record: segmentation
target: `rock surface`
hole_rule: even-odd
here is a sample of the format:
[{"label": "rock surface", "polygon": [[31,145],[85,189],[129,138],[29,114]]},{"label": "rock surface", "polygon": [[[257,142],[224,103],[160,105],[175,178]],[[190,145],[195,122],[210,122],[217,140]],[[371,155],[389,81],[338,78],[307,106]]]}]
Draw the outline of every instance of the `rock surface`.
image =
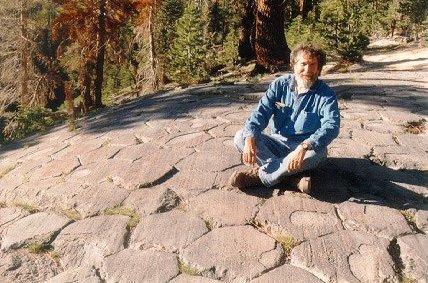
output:
[{"label": "rock surface", "polygon": [[340,219],[336,215],[335,208],[333,205],[304,196],[303,198],[300,194],[290,192],[286,192],[284,195],[271,198],[264,203],[259,212],[256,219],[257,223],[264,230],[274,235],[291,236],[295,241],[299,242],[329,234],[343,229]]},{"label": "rock surface", "polygon": [[259,277],[249,282],[253,283],[274,282],[283,282],[285,279],[287,282],[300,283],[322,283],[322,281],[309,272],[297,267],[288,264],[284,264],[283,266],[278,267],[275,269],[266,273]]},{"label": "rock surface", "polygon": [[25,217],[6,227],[1,234],[2,241],[1,242],[1,250],[6,251],[10,249],[14,249],[19,248],[27,244],[34,243],[40,244],[43,243],[49,243],[60,230],[71,221],[67,218],[53,213],[45,212],[40,212]]},{"label": "rock surface", "polygon": [[419,234],[417,235],[408,235],[398,238],[397,243],[399,245],[401,254],[400,256],[403,262],[404,266],[404,274],[410,279],[416,280],[418,282],[423,282],[427,279],[428,271],[428,236]]},{"label": "rock surface", "polygon": [[105,258],[101,272],[103,278],[108,282],[116,282],[120,283],[133,282],[167,282],[179,274],[178,261],[175,255],[158,251],[146,251],[126,249],[118,253]]},{"label": "rock surface", "polygon": [[249,226],[239,226],[235,227],[227,227],[215,229],[202,237],[187,247],[182,253],[181,258],[184,263],[194,268],[200,273],[209,277],[227,280],[247,280],[257,276],[266,271],[277,266],[281,263],[283,255],[281,249],[275,240],[261,233]]},{"label": "rock surface", "polygon": [[412,232],[403,215],[397,210],[384,206],[381,204],[363,204],[352,201],[348,201],[341,203],[338,207],[338,213],[343,221],[345,228],[352,230],[360,230],[372,233],[380,237],[384,237],[390,240],[404,234],[407,234]]},{"label": "rock surface", "polygon": [[106,256],[117,253],[124,248],[125,236],[127,232],[126,227],[129,218],[125,216],[96,216],[98,217],[89,218],[78,221],[66,227],[57,237],[53,243],[54,248],[60,255],[60,262],[66,269],[71,268],[79,267],[87,265],[94,265],[98,267],[104,258]]},{"label": "rock surface", "polygon": [[180,251],[203,235],[208,232],[208,230],[203,220],[197,217],[178,210],[145,216],[134,230],[130,243],[130,247],[138,249],[149,249],[154,247],[161,250],[172,252]]},{"label": "rock surface", "polygon": [[389,242],[385,240],[363,232],[351,231],[342,231],[322,237],[304,242],[292,250],[291,255],[291,264],[309,271],[323,281],[328,282],[398,282],[398,277],[394,270],[394,263],[388,252]]}]

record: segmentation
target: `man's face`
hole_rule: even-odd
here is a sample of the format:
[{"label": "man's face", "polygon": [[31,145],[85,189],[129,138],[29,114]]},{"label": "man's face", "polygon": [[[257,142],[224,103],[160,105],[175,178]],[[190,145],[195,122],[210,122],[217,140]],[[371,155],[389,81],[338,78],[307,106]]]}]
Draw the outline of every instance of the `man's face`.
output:
[{"label": "man's face", "polygon": [[293,67],[297,83],[299,87],[310,88],[315,81],[317,80],[319,73],[318,59],[314,56],[310,56],[310,55],[304,52],[300,52],[297,57],[297,61]]}]

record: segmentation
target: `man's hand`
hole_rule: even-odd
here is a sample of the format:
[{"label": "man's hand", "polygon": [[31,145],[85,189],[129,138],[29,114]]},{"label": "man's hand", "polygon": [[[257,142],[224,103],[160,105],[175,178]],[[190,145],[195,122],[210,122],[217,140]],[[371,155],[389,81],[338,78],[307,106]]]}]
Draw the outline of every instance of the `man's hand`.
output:
[{"label": "man's hand", "polygon": [[301,169],[304,157],[305,157],[306,151],[303,147],[302,145],[299,145],[294,151],[290,153],[290,157],[288,166],[288,170],[292,171],[293,170],[297,170]]},{"label": "man's hand", "polygon": [[256,162],[256,151],[257,153],[255,138],[253,137],[246,137],[245,139],[245,143],[243,151],[243,160],[244,164],[249,165],[254,165]]}]

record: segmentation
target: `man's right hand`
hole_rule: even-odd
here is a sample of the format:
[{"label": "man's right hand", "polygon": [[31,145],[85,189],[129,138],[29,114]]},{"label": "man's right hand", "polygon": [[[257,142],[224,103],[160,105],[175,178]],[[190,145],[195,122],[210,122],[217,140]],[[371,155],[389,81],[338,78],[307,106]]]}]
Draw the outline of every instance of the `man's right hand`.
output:
[{"label": "man's right hand", "polygon": [[255,165],[256,163],[256,151],[257,153],[255,138],[253,137],[246,137],[245,139],[245,143],[243,151],[243,160],[244,164],[249,165]]}]

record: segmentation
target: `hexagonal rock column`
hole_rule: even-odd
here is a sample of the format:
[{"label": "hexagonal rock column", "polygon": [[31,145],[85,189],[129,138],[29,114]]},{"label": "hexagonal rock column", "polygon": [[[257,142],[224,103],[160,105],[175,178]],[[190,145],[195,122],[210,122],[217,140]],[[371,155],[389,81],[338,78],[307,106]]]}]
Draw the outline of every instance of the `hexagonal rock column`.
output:
[{"label": "hexagonal rock column", "polygon": [[101,270],[102,277],[108,282],[116,282],[120,283],[135,282],[167,282],[179,274],[178,261],[175,255],[163,252],[147,250],[143,251],[137,250],[127,249],[110,256],[105,259]]},{"label": "hexagonal rock column", "polygon": [[[415,215],[416,224],[419,229],[425,233],[428,233],[428,210],[422,210],[418,210]],[[428,209],[428,207],[426,208]]]},{"label": "hexagonal rock column", "polygon": [[194,212],[199,215],[208,222],[213,227],[244,225],[250,222],[254,217],[257,211],[257,205],[262,201],[256,197],[255,197],[228,191],[218,190],[211,190],[200,195],[195,198],[190,200],[189,206],[189,210]]},{"label": "hexagonal rock column", "polygon": [[42,212],[33,214],[19,220],[5,228],[1,236],[2,240],[1,243],[1,249],[4,251],[14,248],[18,248],[23,246],[28,243],[33,242],[41,243],[50,242],[53,236],[71,221],[70,219],[50,212]]},{"label": "hexagonal rock column", "polygon": [[291,255],[291,264],[297,266],[310,272],[322,280],[326,282],[398,282],[397,276],[394,270],[394,263],[387,251],[389,244],[387,240],[364,232],[354,231],[342,231],[304,242],[292,250]]},{"label": "hexagonal rock column", "polygon": [[159,248],[165,251],[169,251],[174,252],[182,249],[199,238],[208,231],[208,230],[203,220],[195,216],[176,210],[172,211],[148,216],[142,219],[135,229],[130,244],[130,248],[136,248],[147,249],[152,247]]},{"label": "hexagonal rock column", "polygon": [[151,188],[143,189],[134,191],[130,194],[123,204],[128,207],[135,209],[141,216],[149,215],[149,214],[165,212],[171,210],[176,207],[180,203],[180,199],[176,192],[162,185]]},{"label": "hexagonal rock column", "polygon": [[177,164],[177,168],[180,170],[205,171],[208,172],[217,172],[222,171],[228,168],[241,164],[240,155],[236,154],[236,150],[231,154],[223,152],[220,155],[219,152],[213,151],[196,152],[178,163]]},{"label": "hexagonal rock column", "polygon": [[25,248],[4,253],[0,251],[0,282],[4,283],[7,282],[43,282],[59,273],[61,268],[52,256],[46,253],[37,254],[29,253]]},{"label": "hexagonal rock column", "polygon": [[426,282],[428,274],[428,236],[421,234],[414,235],[408,235],[398,238],[397,242],[400,248],[400,256],[403,262],[404,266],[404,274],[411,279],[415,280],[418,282]]},{"label": "hexagonal rock column", "polygon": [[312,274],[307,271],[297,267],[288,264],[284,264],[284,265],[276,268],[249,282],[252,283],[275,282],[284,282],[284,281],[288,282],[297,283],[324,283]]},{"label": "hexagonal rock column", "polygon": [[186,274],[180,274],[180,275],[173,279],[174,280],[169,281],[169,283],[217,283],[222,282],[217,280],[199,276],[193,276]]},{"label": "hexagonal rock column", "polygon": [[6,207],[4,208],[0,208],[0,234],[5,227],[26,216],[30,213],[15,207]]},{"label": "hexagonal rock column", "polygon": [[355,230],[362,230],[390,240],[400,235],[413,232],[412,231],[404,217],[399,211],[382,205],[358,203],[350,201],[342,202],[338,207],[338,213],[342,219],[345,228]]},{"label": "hexagonal rock column", "polygon": [[249,226],[239,226],[237,227],[228,227],[215,229],[188,246],[181,254],[181,258],[184,263],[194,268],[204,276],[214,278],[221,279],[229,281],[234,280],[243,281],[251,279],[280,264],[283,257],[283,252],[279,245],[273,239]]},{"label": "hexagonal rock column", "polygon": [[72,282],[95,283],[101,283],[103,282],[100,277],[96,274],[96,270],[93,267],[89,266],[84,266],[86,267],[82,267],[74,269],[69,270],[61,273],[55,276],[44,282],[45,283],[55,283]]},{"label": "hexagonal rock column", "polygon": [[53,243],[54,249],[60,253],[60,261],[65,269],[83,266],[90,264],[98,267],[104,257],[118,252],[124,248],[124,244],[127,224],[129,217],[125,216],[98,216],[78,221],[66,227],[57,237]]},{"label": "hexagonal rock column", "polygon": [[257,223],[265,230],[272,234],[276,234],[292,236],[295,241],[299,242],[335,232],[343,229],[340,221],[336,215],[334,206],[330,204],[322,202],[301,194],[290,192],[285,192],[284,196],[275,197],[268,200],[260,209],[260,211],[256,218]]},{"label": "hexagonal rock column", "polygon": [[162,185],[169,188],[174,190],[182,199],[187,200],[191,197],[198,195],[213,188],[216,180],[217,173],[213,172],[190,171],[182,170],[176,174]]}]

